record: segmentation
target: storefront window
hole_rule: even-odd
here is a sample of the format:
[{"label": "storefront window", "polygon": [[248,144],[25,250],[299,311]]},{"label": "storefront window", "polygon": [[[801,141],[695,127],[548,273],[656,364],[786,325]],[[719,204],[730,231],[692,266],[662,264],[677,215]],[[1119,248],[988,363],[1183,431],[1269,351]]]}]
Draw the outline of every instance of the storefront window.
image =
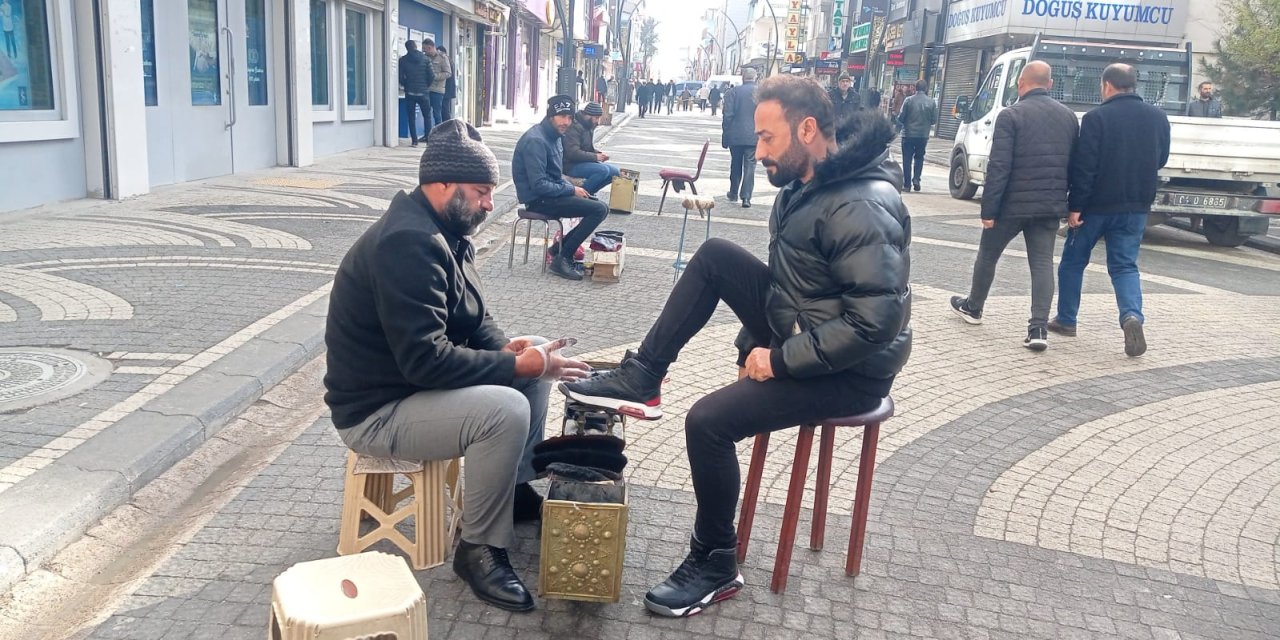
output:
[{"label": "storefront window", "polygon": [[157,74],[155,53],[154,28],[154,17],[153,0],[141,0],[141,21],[142,61],[144,80],[144,93],[146,106],[157,106],[158,100]]},{"label": "storefront window", "polygon": [[329,105],[329,92],[328,17],[326,0],[311,0],[310,23],[311,49],[312,106],[325,107]]},{"label": "storefront window", "polygon": [[190,70],[191,104],[197,106],[221,105],[221,101],[218,17],[218,0],[188,0],[189,62]]},{"label": "storefront window", "polygon": [[54,109],[53,64],[50,51],[49,20],[46,0],[0,0],[0,28],[3,34],[3,57],[0,57],[0,111],[21,111],[50,110]]},{"label": "storefront window", "polygon": [[268,105],[266,25],[265,0],[245,0],[246,23],[245,27],[246,39],[246,69],[249,104],[253,106]]},{"label": "storefront window", "polygon": [[346,77],[346,104],[350,106],[368,106],[368,68],[367,47],[368,43],[366,14],[354,10],[346,9],[346,55],[345,59]]}]

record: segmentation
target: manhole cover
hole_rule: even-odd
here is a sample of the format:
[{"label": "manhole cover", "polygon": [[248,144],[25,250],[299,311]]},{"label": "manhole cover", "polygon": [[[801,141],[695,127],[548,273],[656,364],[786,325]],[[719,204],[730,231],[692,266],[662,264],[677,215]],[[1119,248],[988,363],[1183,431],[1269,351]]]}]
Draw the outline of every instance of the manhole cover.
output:
[{"label": "manhole cover", "polygon": [[68,397],[92,387],[111,374],[111,364],[105,360],[86,354],[63,350],[18,348],[0,349],[0,413],[25,409]]}]

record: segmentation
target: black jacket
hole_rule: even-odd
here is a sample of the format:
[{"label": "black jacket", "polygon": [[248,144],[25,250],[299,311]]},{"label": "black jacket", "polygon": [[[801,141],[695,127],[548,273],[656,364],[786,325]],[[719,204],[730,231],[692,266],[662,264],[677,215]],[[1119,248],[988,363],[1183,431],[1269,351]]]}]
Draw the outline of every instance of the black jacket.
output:
[{"label": "black jacket", "polygon": [[594,146],[594,137],[595,125],[586,120],[586,117],[580,113],[575,115],[574,121],[563,138],[563,158],[564,168],[566,172],[578,164],[598,162],[597,151]]},{"label": "black jacket", "polygon": [[1043,89],[1034,89],[1021,97],[1015,105],[1000,112],[996,120],[982,200],[981,217],[985,219],[1020,217],[1066,217],[1071,155],[1079,132],[1079,122],[1076,114],[1053,98]]},{"label": "black jacket", "polygon": [[[809,184],[796,181],[781,189],[770,216],[769,269],[772,283],[765,308],[773,335],[771,366],[776,377],[806,378],[825,375],[853,376],[870,395],[886,395],[911,352],[910,305],[910,217],[898,191],[903,179],[899,166],[888,159],[888,143],[895,137],[889,120],[876,112],[862,112],[844,122],[849,142],[817,166]],[[745,352],[754,346],[743,333],[737,345]]]},{"label": "black jacket", "polygon": [[1146,103],[1136,93],[1116,95],[1084,115],[1080,126],[1080,136],[1072,156],[1069,204],[1070,211],[1086,214],[1105,214],[1149,212],[1159,185],[1158,170],[1167,164],[1170,146],[1170,125],[1166,114],[1160,109]]},{"label": "black jacket", "polygon": [[516,188],[518,202],[527,204],[542,199],[574,195],[575,186],[563,178],[563,146],[560,134],[545,117],[541,122],[528,130],[518,141],[513,153],[513,182]]},{"label": "black jacket", "polygon": [[423,390],[460,388],[481,385],[510,385],[515,375],[515,355],[501,350],[508,340],[486,311],[471,243],[439,227],[429,202],[418,188],[411,193],[397,193],[385,214],[359,237],[341,262],[332,287],[325,338],[327,350],[326,398],[335,427],[349,429],[381,407]]},{"label": "black jacket", "polygon": [[1192,117],[1221,118],[1223,114],[1221,104],[1217,97],[1212,96],[1206,101],[1202,100],[1197,96],[1192,99],[1188,104],[1185,115]]},{"label": "black jacket", "polygon": [[722,141],[724,146],[756,146],[757,140],[754,123],[754,115],[756,108],[756,101],[755,97],[756,83],[752,82],[747,82],[730,90],[725,97],[723,108],[722,133]]},{"label": "black jacket", "polygon": [[399,59],[399,83],[404,87],[405,95],[427,95],[435,78],[430,61],[425,54],[418,50],[411,50]]},{"label": "black jacket", "polygon": [[842,96],[839,87],[832,87],[829,91],[829,96],[833,104],[834,108],[835,121],[838,123],[856,113],[861,107],[861,100],[859,94],[851,88],[846,96]]}]

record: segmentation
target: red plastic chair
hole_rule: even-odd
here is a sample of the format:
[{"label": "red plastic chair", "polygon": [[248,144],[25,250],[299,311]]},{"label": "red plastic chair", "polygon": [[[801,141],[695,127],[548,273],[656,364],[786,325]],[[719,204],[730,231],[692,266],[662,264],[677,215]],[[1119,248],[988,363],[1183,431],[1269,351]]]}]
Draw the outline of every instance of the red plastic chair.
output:
[{"label": "red plastic chair", "polygon": [[659,170],[659,177],[663,179],[663,191],[658,212],[660,216],[670,185],[675,182],[680,188],[685,184],[689,185],[693,195],[697,195],[696,182],[700,177],[710,144],[709,138],[704,144],[697,165],[695,173],[691,174],[684,170],[666,168]]},{"label": "red plastic chair", "polygon": [[[815,427],[821,426],[819,463],[810,544],[810,549],[817,551],[823,548],[834,446],[835,430],[841,427],[864,427],[846,569],[846,575],[857,576],[860,571],[880,424],[893,416],[894,408],[892,398],[886,396],[875,410],[859,415],[825,420],[817,425],[803,425],[798,438],[771,583],[771,591],[782,594],[786,586],[801,506]],[[745,560],[762,478],[769,437],[767,433],[756,436],[739,520],[737,557],[739,564]]]}]

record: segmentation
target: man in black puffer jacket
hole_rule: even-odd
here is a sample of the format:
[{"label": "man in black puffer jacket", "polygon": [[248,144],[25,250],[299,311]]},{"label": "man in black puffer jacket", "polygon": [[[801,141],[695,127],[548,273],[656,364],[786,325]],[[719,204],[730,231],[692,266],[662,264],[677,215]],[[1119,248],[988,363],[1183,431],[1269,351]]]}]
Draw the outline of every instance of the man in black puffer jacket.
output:
[{"label": "man in black puffer jacket", "polygon": [[660,417],[660,383],[682,348],[707,324],[720,301],[727,303],[744,325],[739,362],[745,377],[696,401],[685,419],[686,443],[698,507],[690,553],[679,569],[645,596],[646,607],[662,616],[688,616],[732,595],[744,585],[735,560],[736,537],[733,523],[740,483],[735,443],[751,436],[877,408],[908,359],[911,348],[909,270],[910,219],[898,190],[903,181],[900,168],[888,158],[888,145],[894,136],[889,120],[877,112],[860,112],[842,123],[849,142],[837,149],[832,102],[824,90],[811,79],[775,75],[759,85],[755,125],[760,138],[755,152],[767,169],[770,182],[781,188],[770,216],[769,264],[730,242],[715,237],[699,247],[635,356],[626,359],[620,368],[559,388],[573,399],[648,419]]},{"label": "man in black puffer jacket", "polygon": [[1047,324],[1054,293],[1054,248],[1060,219],[1067,217],[1067,195],[1071,155],[1080,128],[1076,114],[1048,94],[1053,85],[1051,66],[1041,60],[1026,64],[1018,80],[1019,101],[1013,106],[1000,112],[996,121],[981,207],[983,230],[968,297],[951,297],[951,309],[969,324],[981,324],[983,308],[993,281],[998,260],[1009,242],[1019,234],[1024,236],[1032,280],[1031,316],[1024,346],[1035,351],[1047,349]]},{"label": "man in black puffer jacket", "polygon": [[410,40],[405,43],[407,53],[399,59],[399,81],[404,90],[406,103],[408,107],[408,124],[412,146],[417,146],[419,142],[416,123],[415,110],[420,107],[423,117],[425,130],[423,140],[435,125],[431,104],[427,95],[434,80],[434,73],[429,59],[419,50],[416,42]]}]

